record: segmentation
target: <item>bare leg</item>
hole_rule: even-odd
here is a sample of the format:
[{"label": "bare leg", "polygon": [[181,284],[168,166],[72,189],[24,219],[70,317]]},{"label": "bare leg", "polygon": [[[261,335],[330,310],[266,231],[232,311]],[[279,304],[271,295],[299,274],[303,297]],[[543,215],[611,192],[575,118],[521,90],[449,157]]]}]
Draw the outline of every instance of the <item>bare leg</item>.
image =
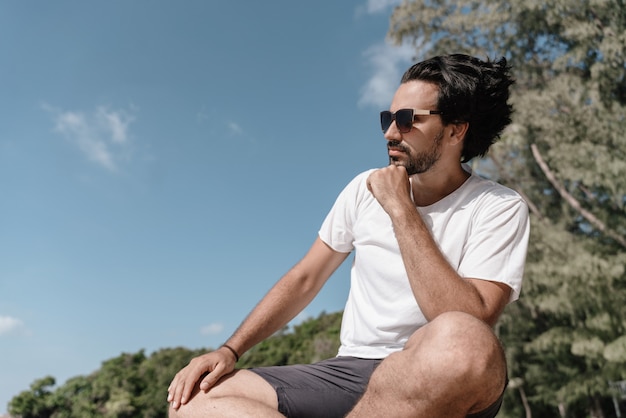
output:
[{"label": "bare leg", "polygon": [[506,363],[501,346],[491,329],[483,322],[467,314],[456,312],[441,315],[419,330],[410,338],[404,350],[390,356],[381,363],[371,377],[367,390],[348,417],[352,418],[376,416],[446,418],[464,417],[468,414],[481,411],[496,401],[504,389],[506,376]]},{"label": "bare leg", "polygon": [[217,385],[205,393],[201,391],[196,387],[190,401],[176,410],[170,407],[169,418],[204,418],[214,417],[227,418],[231,417],[235,418],[267,418],[284,417],[277,411],[278,405],[276,392],[271,385],[255,373],[245,370],[238,370],[233,373],[222,378]]}]

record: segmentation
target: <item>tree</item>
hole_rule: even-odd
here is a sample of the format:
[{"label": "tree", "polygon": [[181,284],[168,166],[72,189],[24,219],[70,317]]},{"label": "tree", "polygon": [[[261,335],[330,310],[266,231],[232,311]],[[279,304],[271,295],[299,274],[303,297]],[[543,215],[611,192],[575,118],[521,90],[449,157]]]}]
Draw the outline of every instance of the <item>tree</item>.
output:
[{"label": "tree", "polygon": [[181,348],[159,350],[147,358],[143,350],[133,354],[124,353],[117,357],[104,362],[99,370],[87,376],[78,376],[70,379],[63,385],[52,391],[55,381],[52,376],[37,380],[31,385],[31,390],[23,392],[9,402],[9,413],[13,416],[23,418],[43,418],[122,417],[165,418],[167,414],[167,406],[165,400],[167,388],[174,375],[193,358],[206,350],[190,350]]},{"label": "tree", "polygon": [[339,346],[339,333],[342,316],[342,312],[328,314],[323,311],[317,318],[307,320],[291,329],[287,327],[273,336],[258,344],[243,356],[240,362],[240,367],[268,366],[304,363],[309,363],[336,356]]},{"label": "tree", "polygon": [[584,416],[602,416],[609,393],[608,381],[624,379],[626,375],[626,209],[626,10],[622,0],[532,0],[521,2],[498,0],[408,0],[396,8],[391,18],[389,36],[396,42],[414,42],[417,58],[444,53],[461,52],[484,57],[506,57],[513,68],[517,81],[513,91],[514,122],[486,161],[474,162],[476,167],[518,190],[527,200],[532,212],[531,239],[522,299],[507,309],[498,328],[509,355],[511,376],[516,378],[517,388],[508,393],[504,408],[512,417],[521,415],[521,387],[529,409],[539,415]]},{"label": "tree", "polygon": [[168,386],[177,372],[183,367],[194,357],[206,351],[203,349],[193,350],[180,347],[171,349],[164,349],[154,352],[151,356],[141,363],[137,371],[139,377],[144,383],[143,390],[135,396],[134,402],[137,412],[134,417],[150,418],[159,417],[165,417],[167,413],[167,406],[164,402],[164,396],[166,396]]},{"label": "tree", "polygon": [[33,382],[30,387],[31,391],[23,391],[11,400],[9,404],[9,411],[14,415],[23,418],[45,418],[50,417],[54,409],[50,401],[52,396],[51,391],[56,382],[54,378],[50,376],[46,376]]},{"label": "tree", "polygon": [[[133,354],[125,353],[103,362],[101,368],[88,376],[76,376],[54,390],[55,380],[52,376],[37,380],[31,386],[31,390],[23,392],[9,402],[9,411],[12,416],[23,418],[66,418],[101,417],[166,418],[168,406],[165,401],[167,389],[175,374],[193,358],[207,351],[206,349],[191,350],[179,347],[171,349],[163,349],[146,356],[143,350]],[[300,362],[310,362],[335,355],[339,344],[338,337],[342,313],[329,314],[323,313],[317,318],[308,320],[292,328],[285,329],[253,348],[243,356],[239,364],[240,368],[268,365],[294,364]]]}]

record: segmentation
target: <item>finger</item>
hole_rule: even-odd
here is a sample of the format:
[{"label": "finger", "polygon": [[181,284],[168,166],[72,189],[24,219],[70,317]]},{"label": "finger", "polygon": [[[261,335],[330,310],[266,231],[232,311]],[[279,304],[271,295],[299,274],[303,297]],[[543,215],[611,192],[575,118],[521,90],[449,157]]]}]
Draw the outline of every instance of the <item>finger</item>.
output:
[{"label": "finger", "polygon": [[182,388],[180,395],[180,405],[186,404],[191,398],[193,389],[200,376],[193,375],[192,377],[187,377]]},{"label": "finger", "polygon": [[172,398],[172,408],[177,409],[182,405],[186,404],[191,398],[192,391],[195,384],[200,377],[196,374],[187,370],[185,374],[185,369],[177,374],[177,381]]},{"label": "finger", "polygon": [[373,188],[374,184],[377,180],[378,176],[380,176],[380,169],[371,173],[367,179],[366,182],[367,187],[369,191],[373,193]]},{"label": "finger", "polygon": [[174,396],[174,391],[177,384],[177,374],[172,380],[167,390],[168,393],[167,402],[171,402]]},{"label": "finger", "polygon": [[199,386],[202,391],[207,392],[214,384],[213,373],[215,372],[211,372],[206,375],[201,381]]},{"label": "finger", "polygon": [[185,402],[182,402],[184,398],[183,395],[183,391],[185,387],[185,385],[184,381],[180,381],[174,388],[173,392],[174,393],[170,392],[170,396],[172,408],[177,409]]},{"label": "finger", "polygon": [[177,373],[172,380],[167,390],[168,391],[167,402],[171,402],[170,403],[174,400],[176,387],[178,386],[178,379],[179,373]]},{"label": "finger", "polygon": [[216,384],[225,374],[225,367],[222,363],[218,363],[212,371],[205,376],[202,380],[200,384],[200,389],[206,392]]}]

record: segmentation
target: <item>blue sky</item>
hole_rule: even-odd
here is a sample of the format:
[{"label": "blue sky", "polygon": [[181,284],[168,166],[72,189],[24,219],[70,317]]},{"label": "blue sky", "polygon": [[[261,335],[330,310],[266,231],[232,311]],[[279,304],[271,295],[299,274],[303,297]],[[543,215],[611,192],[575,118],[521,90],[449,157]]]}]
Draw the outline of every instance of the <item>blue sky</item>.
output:
[{"label": "blue sky", "polygon": [[[52,374],[60,385],[69,377],[90,374],[105,360],[127,352],[182,346],[192,348],[215,347],[225,340],[271,285],[307,251],[337,194],[355,174],[387,163],[384,141],[378,123],[378,111],[386,108],[402,73],[412,61],[412,48],[390,46],[385,40],[394,1],[334,0],[299,2],[290,0],[222,2],[191,0],[79,1],[1,0],[0,5],[0,182],[2,197],[0,217],[0,414],[10,399],[39,378]],[[348,262],[334,276],[300,318],[341,310],[348,291]]]}]

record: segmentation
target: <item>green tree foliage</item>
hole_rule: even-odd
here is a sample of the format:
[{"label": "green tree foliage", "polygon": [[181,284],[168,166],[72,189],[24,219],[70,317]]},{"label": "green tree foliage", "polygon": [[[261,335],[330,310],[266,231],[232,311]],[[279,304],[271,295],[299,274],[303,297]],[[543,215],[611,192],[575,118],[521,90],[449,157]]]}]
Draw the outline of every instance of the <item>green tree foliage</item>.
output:
[{"label": "green tree foliage", "polygon": [[22,418],[34,418],[51,416],[54,409],[53,404],[51,401],[52,395],[51,391],[56,382],[54,378],[50,376],[45,377],[37,380],[31,384],[30,391],[26,391],[11,400],[9,407],[9,412]]},{"label": "green tree foliage", "polygon": [[79,418],[90,417],[114,418],[134,417],[151,418],[166,417],[167,407],[165,400],[168,385],[175,373],[203,350],[190,350],[182,348],[159,350],[147,358],[143,351],[133,354],[123,354],[118,357],[103,362],[101,368],[88,376],[80,376],[69,379],[65,384],[53,390],[56,379],[49,377],[35,381],[31,386],[31,390],[22,392],[10,401],[8,410],[11,416],[25,418]]},{"label": "green tree foliage", "polygon": [[608,381],[626,379],[626,51],[626,9],[622,0],[531,0],[514,2],[502,0],[419,0],[403,2],[392,14],[389,36],[397,42],[414,42],[417,60],[436,54],[460,52],[494,59],[504,55],[513,67],[517,82],[514,88],[515,121],[486,161],[476,162],[476,166],[519,191],[527,200],[532,212],[531,240],[522,299],[509,307],[499,325],[499,332],[507,347],[514,390],[509,391],[504,413],[513,416],[602,416],[612,410]]},{"label": "green tree foliage", "polygon": [[[103,362],[101,368],[90,375],[74,377],[55,389],[55,380],[52,376],[36,380],[27,391],[22,392],[10,401],[8,410],[13,417],[28,418],[165,418],[167,414],[167,388],[175,374],[193,358],[207,350],[191,350],[183,348],[161,349],[146,357],[144,350],[134,354],[122,354],[118,357]],[[282,365],[303,362],[307,363],[336,355],[339,344],[338,337],[342,313],[322,314],[318,318],[308,320],[292,329],[286,328],[252,349],[242,357],[239,367],[244,368],[265,365]]]},{"label": "green tree foliage", "polygon": [[309,363],[336,356],[339,345],[339,335],[342,312],[329,314],[323,313],[316,319],[306,321],[295,327],[291,331],[287,328],[252,348],[240,361],[240,367],[247,367]]}]

